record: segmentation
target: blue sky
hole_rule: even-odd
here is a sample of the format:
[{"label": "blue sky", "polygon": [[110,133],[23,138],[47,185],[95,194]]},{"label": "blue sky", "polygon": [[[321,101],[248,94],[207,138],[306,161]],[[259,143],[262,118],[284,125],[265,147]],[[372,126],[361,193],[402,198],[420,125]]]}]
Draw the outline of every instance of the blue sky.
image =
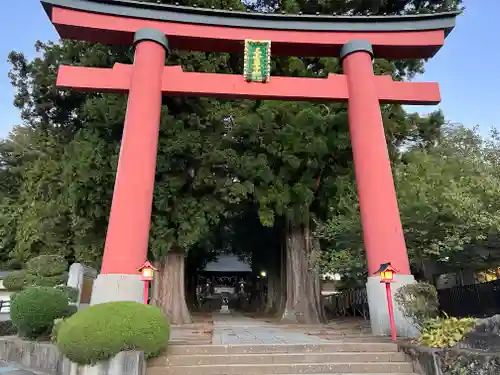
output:
[{"label": "blue sky", "polygon": [[[437,55],[426,64],[426,74],[418,77],[417,81],[438,81],[441,87],[442,102],[439,106],[444,112],[448,120],[470,126],[479,125],[482,133],[486,135],[489,129],[494,126],[500,128],[500,117],[498,113],[500,105],[500,44],[498,40],[500,33],[500,0],[465,0],[466,13],[457,20],[457,26],[448,38],[445,45]],[[13,126],[20,123],[19,113],[12,103],[14,93],[8,78],[9,65],[6,60],[9,52],[13,50],[23,52],[29,57],[35,57],[34,44],[37,40],[55,40],[57,36],[40,5],[39,0],[9,1],[9,12],[5,11],[0,14],[0,137],[5,137]],[[437,107],[413,107],[424,114]]]}]

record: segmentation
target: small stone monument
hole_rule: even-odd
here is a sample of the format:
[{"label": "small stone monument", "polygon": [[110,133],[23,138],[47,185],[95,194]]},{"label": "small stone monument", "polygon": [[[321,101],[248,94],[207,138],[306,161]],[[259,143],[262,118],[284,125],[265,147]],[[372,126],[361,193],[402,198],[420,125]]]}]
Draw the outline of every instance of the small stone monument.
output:
[{"label": "small stone monument", "polygon": [[220,313],[225,314],[229,314],[230,312],[228,304],[229,304],[229,300],[227,296],[228,295],[222,295],[222,304],[221,306]]},{"label": "small stone monument", "polygon": [[78,297],[76,303],[73,303],[80,309],[84,309],[88,307],[90,302],[91,292],[92,294],[93,281],[97,275],[97,271],[91,268],[79,263],[74,263],[70,266],[67,284],[69,286],[78,289]]}]

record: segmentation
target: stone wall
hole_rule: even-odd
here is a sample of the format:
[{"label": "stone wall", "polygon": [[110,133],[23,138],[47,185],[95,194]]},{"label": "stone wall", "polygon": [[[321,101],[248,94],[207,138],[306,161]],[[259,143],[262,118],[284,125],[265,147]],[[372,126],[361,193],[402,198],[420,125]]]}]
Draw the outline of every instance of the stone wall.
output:
[{"label": "stone wall", "polygon": [[458,348],[448,349],[440,349],[428,348],[408,343],[400,343],[401,349],[411,357],[416,372],[421,375],[496,375],[500,374],[500,353],[484,352],[471,349]]},{"label": "stone wall", "polygon": [[146,363],[142,352],[130,351],[120,353],[110,360],[100,362],[92,366],[84,366],[73,363],[63,356],[54,344],[47,343],[31,342],[22,340],[16,337],[0,337],[0,360],[17,364],[26,369],[48,374],[53,375],[145,375]]}]

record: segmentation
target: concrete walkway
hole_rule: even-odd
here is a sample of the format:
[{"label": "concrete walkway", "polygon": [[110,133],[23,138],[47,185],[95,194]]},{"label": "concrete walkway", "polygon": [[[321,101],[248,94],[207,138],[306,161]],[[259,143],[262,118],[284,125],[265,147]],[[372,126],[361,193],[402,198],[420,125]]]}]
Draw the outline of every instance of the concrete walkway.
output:
[{"label": "concrete walkway", "polygon": [[258,320],[238,315],[233,315],[215,314],[213,318],[213,327],[212,344],[217,345],[231,345],[244,344],[246,345],[259,344],[271,345],[276,344],[314,344],[329,343],[330,341],[322,339],[318,337],[305,334],[301,332],[296,332],[285,330],[275,325]]},{"label": "concrete walkway", "polygon": [[18,366],[6,363],[7,362],[0,361],[0,374],[2,375],[6,374],[7,375],[36,375],[35,373],[22,369]]}]

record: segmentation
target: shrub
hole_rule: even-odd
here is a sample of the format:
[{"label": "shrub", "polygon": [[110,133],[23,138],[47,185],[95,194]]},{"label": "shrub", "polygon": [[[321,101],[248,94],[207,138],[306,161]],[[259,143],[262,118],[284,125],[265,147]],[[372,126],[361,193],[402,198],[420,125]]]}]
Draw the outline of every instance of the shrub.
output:
[{"label": "shrub", "polygon": [[65,284],[67,279],[67,273],[65,273],[58,275],[44,277],[33,274],[28,272],[26,278],[26,286],[36,286],[53,287],[58,286],[61,284]]},{"label": "shrub", "polygon": [[17,329],[12,322],[12,321],[8,320],[10,321],[0,321],[0,336],[9,336],[16,335],[17,333]]},{"label": "shrub", "polygon": [[148,358],[158,355],[166,346],[169,338],[169,325],[164,314],[156,307],[133,302],[110,302],[92,306],[87,309],[79,311],[71,317],[64,320],[57,332],[57,345],[62,353],[72,361],[81,364],[93,364],[98,361],[110,358],[123,350],[142,350]]},{"label": "shrub", "polygon": [[70,286],[64,285],[60,285],[56,287],[57,289],[62,291],[67,297],[69,302],[72,303],[76,303],[78,299],[79,290],[76,288]]},{"label": "shrub", "polygon": [[40,286],[53,287],[62,284],[66,284],[68,274],[66,273],[68,264],[63,257],[56,255],[41,255],[29,260],[26,265],[26,269],[13,271],[9,272],[4,281],[5,287],[10,291],[20,291],[31,286]]},{"label": "shrub", "polygon": [[18,293],[12,302],[10,314],[12,321],[17,328],[20,335],[29,338],[39,338],[49,334],[52,329],[54,320],[64,316],[68,311],[68,301],[64,293],[54,288],[40,287],[30,287]]},{"label": "shrub", "polygon": [[59,329],[64,321],[64,318],[57,318],[59,319],[55,319],[54,322],[50,337],[52,342],[54,342],[54,344],[57,340],[57,337]]},{"label": "shrub", "polygon": [[68,308],[66,312],[63,317],[65,318],[69,317],[73,315],[78,311],[78,307],[75,305],[70,305],[72,304],[68,305]]},{"label": "shrub", "polygon": [[437,317],[439,313],[439,305],[437,291],[433,285],[426,283],[415,283],[405,285],[399,288],[395,294],[395,300],[404,316],[411,322],[419,328],[420,328],[430,319]]},{"label": "shrub", "polygon": [[464,318],[460,319],[453,317],[439,317],[437,318],[430,319],[422,326],[421,335],[419,340],[420,344],[430,347],[437,348],[451,348],[476,326],[477,319],[471,318]]},{"label": "shrub", "polygon": [[67,261],[62,257],[58,255],[41,255],[31,259],[27,262],[26,267],[29,273],[41,277],[49,277],[58,276],[66,272],[68,267]]},{"label": "shrub", "polygon": [[20,291],[24,288],[26,284],[27,272],[24,270],[17,270],[13,271],[10,271],[4,279],[3,278],[3,283],[6,289],[10,291]]}]

